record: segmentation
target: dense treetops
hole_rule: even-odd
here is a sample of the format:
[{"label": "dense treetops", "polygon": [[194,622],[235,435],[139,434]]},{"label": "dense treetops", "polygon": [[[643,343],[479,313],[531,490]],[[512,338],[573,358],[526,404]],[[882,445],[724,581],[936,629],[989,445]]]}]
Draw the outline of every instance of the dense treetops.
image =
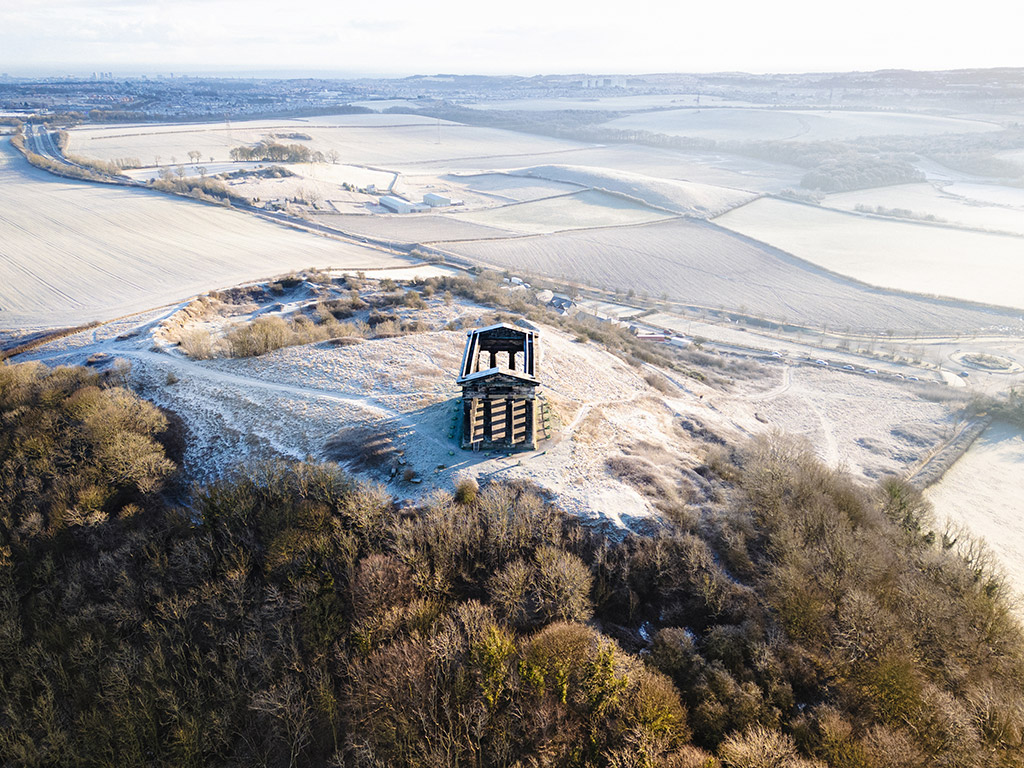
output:
[{"label": "dense treetops", "polygon": [[229,155],[232,161],[254,161],[287,162],[299,163],[304,162],[324,162],[324,156],[321,152],[313,151],[308,147],[298,144],[282,144],[278,142],[264,139],[251,146],[241,146],[230,149]]},{"label": "dense treetops", "polygon": [[159,493],[172,468],[156,440],[165,424],[160,413],[111,381],[77,369],[0,366],[0,762],[5,765],[532,766],[834,766],[881,767],[1022,765],[1024,710],[1024,644],[1000,582],[976,546],[933,529],[918,493],[897,481],[869,490],[818,464],[804,448],[770,437],[733,456],[715,454],[701,470],[718,491],[722,507],[713,519],[615,543],[552,507],[532,487],[496,483],[430,495],[417,509],[399,508],[381,488],[357,482],[328,464],[264,464],[240,468],[233,477],[195,491],[185,506],[171,505]]}]

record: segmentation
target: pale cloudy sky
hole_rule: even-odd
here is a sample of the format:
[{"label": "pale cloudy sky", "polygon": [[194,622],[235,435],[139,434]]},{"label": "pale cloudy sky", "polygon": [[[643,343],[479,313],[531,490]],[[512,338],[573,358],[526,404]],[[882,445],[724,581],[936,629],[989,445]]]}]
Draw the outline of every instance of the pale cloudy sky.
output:
[{"label": "pale cloudy sky", "polygon": [[496,74],[700,72],[731,70],[758,72],[841,71],[891,68],[934,69],[1023,65],[1017,20],[1006,17],[1011,3],[980,0],[955,7],[932,0],[809,0],[690,2],[686,0],[630,0],[587,2],[569,0],[303,0],[0,0],[0,71],[16,74],[103,70],[124,74],[149,71],[204,72],[228,70],[236,73],[277,71],[391,74],[475,73]]}]

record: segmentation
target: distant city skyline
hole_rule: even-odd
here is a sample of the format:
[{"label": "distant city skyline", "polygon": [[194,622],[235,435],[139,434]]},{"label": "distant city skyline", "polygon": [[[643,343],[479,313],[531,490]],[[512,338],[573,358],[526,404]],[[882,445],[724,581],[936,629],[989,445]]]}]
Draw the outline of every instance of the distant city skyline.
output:
[{"label": "distant city skyline", "polygon": [[535,74],[747,71],[753,73],[905,69],[928,70],[1021,66],[1016,24],[998,23],[1007,6],[987,0],[972,3],[968,13],[935,14],[933,4],[868,0],[849,5],[793,0],[769,4],[742,0],[726,5],[671,4],[649,0],[628,3],[528,0],[500,7],[469,0],[449,0],[440,6],[408,0],[360,4],[314,1],[290,6],[265,0],[75,0],[28,0],[0,8],[0,71],[16,76],[40,76],[110,71],[116,76],[150,73],[360,77],[445,73],[466,74]]}]

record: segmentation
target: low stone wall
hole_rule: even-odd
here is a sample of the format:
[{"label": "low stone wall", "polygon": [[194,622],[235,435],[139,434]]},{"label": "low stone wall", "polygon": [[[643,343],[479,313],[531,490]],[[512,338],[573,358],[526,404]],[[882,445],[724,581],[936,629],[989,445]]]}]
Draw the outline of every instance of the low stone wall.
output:
[{"label": "low stone wall", "polygon": [[915,486],[922,490],[938,482],[945,473],[970,447],[973,443],[992,423],[992,417],[982,417],[974,420],[969,423],[955,436],[926,459],[909,475],[908,480]]}]

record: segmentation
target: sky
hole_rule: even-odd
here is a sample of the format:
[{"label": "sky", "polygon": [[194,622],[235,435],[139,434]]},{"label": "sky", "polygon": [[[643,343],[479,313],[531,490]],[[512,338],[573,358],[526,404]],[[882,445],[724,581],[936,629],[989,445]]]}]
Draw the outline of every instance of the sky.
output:
[{"label": "sky", "polygon": [[809,0],[690,2],[683,0],[578,1],[574,0],[438,0],[305,0],[293,3],[261,0],[0,0],[0,72],[26,76],[103,71],[124,75],[147,73],[281,73],[356,75],[616,73],[744,71],[752,73],[873,70],[895,68],[926,70],[1023,65],[1017,24],[1006,17],[1006,0],[980,0],[945,11],[932,0],[859,0],[852,2]]}]

